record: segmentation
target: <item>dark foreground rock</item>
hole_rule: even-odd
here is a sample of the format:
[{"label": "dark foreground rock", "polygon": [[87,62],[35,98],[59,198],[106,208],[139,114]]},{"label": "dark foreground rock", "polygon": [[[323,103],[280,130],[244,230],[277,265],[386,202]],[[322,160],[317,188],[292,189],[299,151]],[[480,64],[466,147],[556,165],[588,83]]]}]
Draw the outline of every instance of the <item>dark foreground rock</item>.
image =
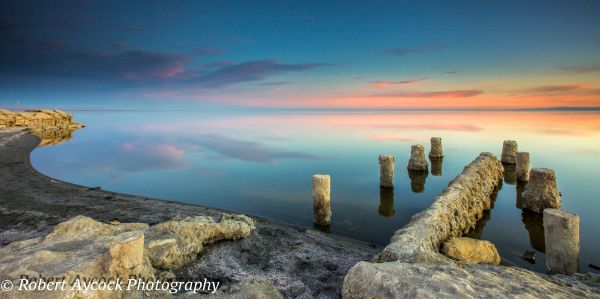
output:
[{"label": "dark foreground rock", "polygon": [[[283,224],[267,219],[253,216],[257,228],[246,238],[234,241],[219,241],[203,249],[197,260],[173,271],[178,281],[190,281],[206,279],[219,281],[230,294],[245,294],[239,289],[245,285],[236,283],[261,279],[271,284],[287,298],[335,298],[340,296],[344,276],[351,267],[361,260],[367,260],[381,250],[367,244],[310,229]],[[20,129],[0,130],[0,245],[4,246],[12,242],[40,237],[49,234],[55,225],[78,215],[84,215],[105,223],[114,222],[146,223],[152,226],[178,216],[211,216],[219,220],[221,213],[231,212],[199,206],[116,193],[66,183],[44,176],[32,168],[29,161],[29,154],[39,144],[40,139]],[[261,288],[255,292],[270,292],[268,288]],[[255,287],[265,285],[260,283],[253,283]]]}]

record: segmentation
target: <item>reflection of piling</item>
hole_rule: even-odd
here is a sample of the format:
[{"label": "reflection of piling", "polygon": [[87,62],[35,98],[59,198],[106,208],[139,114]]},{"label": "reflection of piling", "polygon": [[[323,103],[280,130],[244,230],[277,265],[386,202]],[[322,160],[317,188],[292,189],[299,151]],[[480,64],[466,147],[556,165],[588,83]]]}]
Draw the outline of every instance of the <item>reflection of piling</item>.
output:
[{"label": "reflection of piling", "polygon": [[331,221],[330,198],[330,176],[328,175],[317,174],[312,176],[313,196],[313,222],[318,225],[323,226],[329,226]]},{"label": "reflection of piling", "polygon": [[394,164],[395,158],[390,155],[380,155],[378,159],[380,166],[380,187],[394,187]]},{"label": "reflection of piling", "polygon": [[434,176],[442,176],[442,170],[443,158],[434,158],[430,157],[431,167],[431,174]]},{"label": "reflection of piling", "polygon": [[537,250],[541,252],[545,252],[544,228],[542,214],[535,213],[525,210],[522,213],[522,221],[524,224],[527,231],[528,231],[530,243],[533,249]]},{"label": "reflection of piling", "polygon": [[431,137],[431,146],[429,154],[430,159],[431,158],[442,158],[443,156],[442,140],[441,137]]},{"label": "reflection of piling", "polygon": [[517,179],[520,181],[528,181],[529,179],[530,165],[530,160],[529,153],[527,152],[517,152],[516,155],[516,171]]},{"label": "reflection of piling", "polygon": [[515,164],[516,162],[516,154],[518,150],[518,145],[516,141],[512,140],[506,140],[503,142],[503,146],[501,158],[501,162],[507,164]]},{"label": "reflection of piling", "polygon": [[533,168],[530,172],[530,176],[529,181],[521,195],[522,199],[522,208],[538,213],[542,213],[545,208],[560,208],[561,202],[560,194],[557,189],[555,172],[553,170],[544,168]]},{"label": "reflection of piling", "polygon": [[556,209],[545,209],[543,215],[543,219],[546,253],[546,267],[550,272],[570,275],[579,271],[579,251],[580,247],[579,238],[579,217],[575,214],[570,213]]},{"label": "reflection of piling", "polygon": [[424,192],[425,188],[425,184],[428,173],[425,171],[408,171],[409,177],[411,181],[411,188],[412,192],[416,193],[420,193]]},{"label": "reflection of piling", "polygon": [[516,207],[520,209],[523,209],[524,206],[522,197],[522,193],[524,190],[527,183],[526,181],[522,181],[518,180],[516,186]]},{"label": "reflection of piling", "polygon": [[424,149],[423,145],[418,144],[416,145],[412,145],[411,150],[411,155],[407,168],[410,171],[416,171],[427,172],[428,170],[428,164],[425,158],[424,153]]},{"label": "reflection of piling", "polygon": [[516,166],[513,164],[502,164],[504,168],[504,182],[510,185],[515,185],[517,182]]},{"label": "reflection of piling", "polygon": [[386,217],[390,217],[394,215],[395,213],[393,195],[394,197],[394,189],[392,188],[381,187],[380,190],[380,204],[378,210],[379,215]]}]

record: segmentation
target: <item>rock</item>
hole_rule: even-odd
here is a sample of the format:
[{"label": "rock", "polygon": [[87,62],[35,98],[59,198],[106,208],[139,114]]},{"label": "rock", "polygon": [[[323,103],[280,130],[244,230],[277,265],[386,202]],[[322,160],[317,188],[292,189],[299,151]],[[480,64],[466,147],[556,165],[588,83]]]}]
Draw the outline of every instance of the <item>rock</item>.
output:
[{"label": "rock", "polygon": [[507,164],[516,164],[516,154],[518,150],[518,145],[516,141],[512,140],[506,140],[503,142],[503,146],[501,158],[501,162]]},{"label": "rock", "polygon": [[378,159],[380,166],[380,187],[394,187],[394,164],[395,158],[390,155],[380,155]]},{"label": "rock", "polygon": [[[21,241],[16,241],[0,248],[0,271],[2,277],[11,278],[16,285],[22,274],[34,279],[42,276],[47,278],[56,277],[63,277],[67,283],[66,291],[27,291],[27,294],[12,292],[16,297],[35,298],[122,298],[126,293],[127,297],[142,297],[137,291],[116,291],[102,290],[96,291],[71,289],[72,282],[77,278],[114,278],[119,277],[125,280],[131,275],[146,279],[156,279],[154,266],[171,269],[193,260],[205,245],[223,239],[236,239],[248,236],[255,227],[252,219],[243,215],[231,215],[223,214],[221,220],[217,222],[211,217],[203,216],[176,219],[150,227],[143,223],[119,223],[105,224],[84,216],[78,216],[58,224],[47,236]],[[144,293],[152,297],[162,297],[171,295],[162,291]],[[167,271],[159,273],[158,278],[174,278],[173,273]]]},{"label": "rock", "polygon": [[520,257],[524,260],[532,264],[535,264],[536,256],[535,258],[536,251],[532,250],[531,251],[527,250],[529,251],[525,251],[525,253]]},{"label": "rock", "polygon": [[453,265],[425,263],[409,263],[397,261],[381,263],[360,262],[349,271],[344,280],[342,295],[343,299],[366,298],[597,298],[600,294],[598,287],[600,280],[600,276],[592,274],[569,276],[559,275],[549,276],[514,267],[495,266],[483,264],[468,264],[463,268]]},{"label": "rock", "polygon": [[[141,223],[133,223],[114,225],[101,223],[84,216],[77,216],[56,226],[49,234],[44,237],[14,242],[0,249],[0,274],[17,280],[22,275],[26,275],[32,278],[41,276],[46,277],[65,277],[68,283],[72,282],[77,276],[84,277],[127,277],[132,274],[150,278],[154,278],[154,270],[144,252],[143,244],[144,240],[144,233],[149,225]],[[96,292],[73,290],[68,289],[64,292],[27,292],[28,297],[35,295],[45,298],[87,297],[92,296],[113,298],[120,296],[119,292],[101,291]]]},{"label": "rock", "polygon": [[545,209],[543,213],[544,232],[546,249],[546,263],[547,269],[552,273],[571,274],[579,272],[579,252],[580,248],[579,231],[579,217],[575,214],[555,209]]},{"label": "rock", "polygon": [[312,176],[312,186],[313,208],[313,223],[319,226],[326,227],[330,225],[331,221],[330,194],[330,176],[328,175],[317,174]]},{"label": "rock", "polygon": [[478,264],[481,263],[496,265],[500,264],[500,257],[494,245],[490,241],[472,239],[470,238],[463,237],[459,238],[453,238],[443,244],[441,252],[445,255],[456,260],[465,262]]},{"label": "rock", "polygon": [[411,156],[408,163],[407,169],[410,171],[418,171],[427,172],[428,170],[428,164],[425,158],[424,153],[424,149],[423,145],[418,144],[416,145],[412,145],[411,150]]},{"label": "rock", "polygon": [[443,156],[442,140],[441,137],[431,137],[431,146],[429,154],[430,159],[431,158],[442,158]]},{"label": "rock", "polygon": [[530,172],[530,179],[521,195],[521,200],[519,208],[529,210],[538,213],[542,213],[543,210],[547,208],[553,208],[558,209],[561,205],[561,198],[556,185],[556,178],[554,170],[543,168],[533,168]]},{"label": "rock", "polygon": [[160,269],[174,269],[194,260],[198,253],[202,251],[203,245],[210,244],[220,240],[227,239],[235,240],[249,236],[255,228],[255,221],[244,215],[234,215],[222,214],[221,221],[215,221],[211,216],[198,216],[194,217],[178,218],[150,227],[146,236],[146,249],[151,262],[154,267]]},{"label": "rock", "polygon": [[0,125],[7,127],[24,127],[36,129],[51,128],[79,128],[83,127],[82,125],[73,121],[73,116],[61,110],[27,110],[23,112],[13,112],[4,109],[0,109]]}]

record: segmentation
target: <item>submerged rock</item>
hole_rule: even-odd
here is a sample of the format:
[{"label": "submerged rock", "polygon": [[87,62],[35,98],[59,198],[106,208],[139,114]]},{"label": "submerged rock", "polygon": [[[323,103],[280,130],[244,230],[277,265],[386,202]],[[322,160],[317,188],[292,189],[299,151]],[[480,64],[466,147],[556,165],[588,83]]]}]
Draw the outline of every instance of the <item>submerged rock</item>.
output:
[{"label": "submerged rock", "polygon": [[459,238],[453,238],[443,244],[441,252],[445,255],[456,260],[465,262],[478,264],[480,263],[496,265],[500,264],[500,257],[493,243],[489,241],[473,239],[464,237]]},{"label": "submerged rock", "polygon": [[561,205],[561,198],[557,188],[555,172],[553,170],[545,168],[533,168],[530,172],[530,176],[529,181],[521,195],[521,200],[518,207],[522,209],[526,209],[538,213],[542,213],[545,208],[553,208],[558,209]]},{"label": "submerged rock", "polygon": [[534,250],[528,251],[530,250],[526,251],[525,251],[523,255],[520,257],[524,260],[532,264],[535,264],[536,256],[536,251]]}]

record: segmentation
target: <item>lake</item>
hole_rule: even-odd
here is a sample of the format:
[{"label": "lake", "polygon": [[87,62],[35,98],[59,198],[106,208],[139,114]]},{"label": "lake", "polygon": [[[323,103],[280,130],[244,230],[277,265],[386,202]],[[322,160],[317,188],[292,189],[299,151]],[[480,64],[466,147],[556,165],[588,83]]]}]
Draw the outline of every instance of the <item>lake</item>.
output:
[{"label": "lake", "polygon": [[[332,233],[386,246],[394,231],[407,224],[412,215],[428,207],[454,177],[481,152],[488,151],[500,156],[503,139],[518,140],[520,151],[530,151],[532,167],[544,167],[556,170],[559,190],[562,194],[562,209],[581,216],[581,247],[580,264],[582,272],[595,271],[588,267],[589,263],[600,264],[600,239],[595,229],[600,228],[600,112],[347,112],[288,112],[114,111],[72,111],[76,120],[88,126],[75,132],[71,140],[57,145],[41,147],[32,153],[32,165],[43,174],[73,183],[119,192],[186,202],[267,217],[297,225],[312,226],[311,175],[318,173],[330,174],[331,178]],[[517,186],[509,174],[498,194],[493,208],[469,236],[493,241],[503,259],[525,268],[545,273],[543,226],[541,216],[516,209]],[[444,159],[433,164],[427,176],[409,176],[406,168],[412,144],[423,144],[429,152],[429,139],[433,136],[443,137]],[[379,192],[379,154],[391,154],[397,158],[394,192]],[[519,258],[527,250],[536,250],[536,263],[532,264]]]}]

